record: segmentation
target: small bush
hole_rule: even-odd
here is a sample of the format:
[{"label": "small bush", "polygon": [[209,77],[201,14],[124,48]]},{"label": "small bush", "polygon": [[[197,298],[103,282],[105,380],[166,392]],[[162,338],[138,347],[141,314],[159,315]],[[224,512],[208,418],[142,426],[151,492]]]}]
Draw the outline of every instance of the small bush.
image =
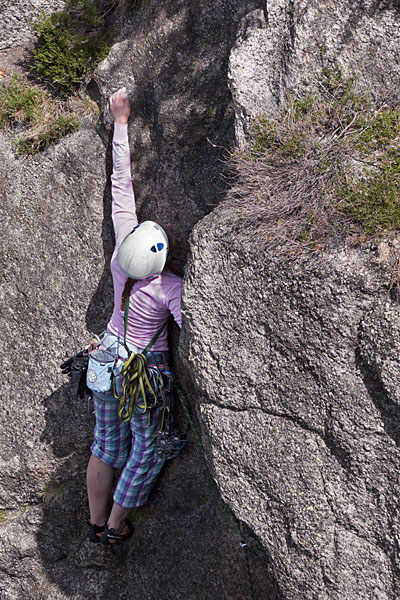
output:
[{"label": "small bush", "polygon": [[14,74],[8,84],[0,83],[0,127],[9,128],[18,125],[25,126],[25,134],[16,141],[17,150],[19,154],[33,154],[46,148],[66,135],[77,131],[80,126],[78,119],[73,115],[61,110],[48,93],[39,87],[31,84],[20,76]]},{"label": "small bush", "polygon": [[77,90],[99,62],[106,57],[110,49],[114,36],[113,32],[106,30],[105,16],[115,3],[96,0],[67,0],[65,9],[50,15],[43,14],[40,20],[32,24],[37,36],[36,48],[33,53],[33,70],[39,79],[49,84],[60,94],[66,96]]},{"label": "small bush", "polygon": [[279,253],[289,256],[305,249],[314,251],[341,242],[349,236],[360,235],[379,236],[383,231],[400,229],[400,109],[386,106],[376,107],[367,93],[357,91],[357,83],[354,77],[344,78],[340,69],[323,68],[320,85],[307,96],[300,98],[289,97],[279,116],[274,118],[261,115],[253,122],[247,150],[233,152],[230,159],[236,178],[230,194],[238,209],[238,214],[250,235],[262,239]]}]

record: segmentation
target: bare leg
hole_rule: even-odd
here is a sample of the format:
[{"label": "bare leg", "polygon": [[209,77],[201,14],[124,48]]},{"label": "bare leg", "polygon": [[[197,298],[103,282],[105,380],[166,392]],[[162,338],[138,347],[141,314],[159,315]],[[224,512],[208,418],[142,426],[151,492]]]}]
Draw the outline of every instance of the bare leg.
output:
[{"label": "bare leg", "polygon": [[87,470],[87,484],[90,512],[90,519],[91,523],[101,526],[108,520],[109,512],[108,506],[110,493],[113,483],[114,471],[113,467],[107,465],[96,456],[91,455]]},{"label": "bare leg", "polygon": [[114,502],[110,515],[108,519],[108,527],[114,529],[116,533],[120,533],[124,534],[123,527],[125,519],[128,515],[132,508],[125,508]]}]

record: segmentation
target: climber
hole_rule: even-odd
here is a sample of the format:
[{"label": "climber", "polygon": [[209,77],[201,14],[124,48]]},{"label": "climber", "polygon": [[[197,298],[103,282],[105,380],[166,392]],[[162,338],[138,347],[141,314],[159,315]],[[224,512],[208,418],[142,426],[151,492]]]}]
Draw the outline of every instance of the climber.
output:
[{"label": "climber", "polygon": [[[181,324],[180,302],[182,279],[169,269],[170,260],[174,242],[171,226],[162,226],[152,221],[138,223],[131,177],[127,124],[132,109],[126,92],[123,88],[110,97],[110,108],[114,118],[112,191],[112,214],[116,243],[111,263],[114,292],[114,309],[101,347],[116,351],[122,361],[128,357],[127,352],[139,353],[146,348],[157,332],[159,336],[146,355],[149,369],[153,363],[163,370],[168,364],[167,326],[164,327],[171,313],[180,328]],[[127,517],[131,509],[144,504],[165,460],[156,454],[153,444],[158,430],[161,407],[151,409],[151,419],[147,412],[133,411],[129,419],[121,420],[118,413],[119,403],[112,390],[102,392],[92,391],[96,421],[90,459],[87,470],[87,484],[90,513],[88,535],[90,540],[108,545],[127,540],[133,534],[133,527]],[[114,491],[112,506],[109,510],[109,499],[114,479],[114,469],[122,469]],[[124,312],[128,301],[127,317]]]}]

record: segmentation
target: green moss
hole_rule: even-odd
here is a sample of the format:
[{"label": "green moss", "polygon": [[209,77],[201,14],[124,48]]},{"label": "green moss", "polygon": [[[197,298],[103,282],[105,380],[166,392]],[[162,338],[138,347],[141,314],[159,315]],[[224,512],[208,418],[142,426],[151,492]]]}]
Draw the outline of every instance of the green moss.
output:
[{"label": "green moss", "polygon": [[260,115],[252,122],[251,129],[251,150],[253,154],[257,155],[265,153],[265,151],[273,146],[277,140],[277,130],[274,121],[268,118],[264,115]]},{"label": "green moss", "polygon": [[8,519],[7,518],[7,511],[5,510],[0,510],[0,524],[2,524],[6,523]]},{"label": "green moss", "polygon": [[256,157],[263,154],[268,150],[278,150],[282,157],[294,157],[301,153],[304,149],[303,141],[303,137],[299,132],[292,128],[288,128],[283,131],[278,130],[277,123],[263,115],[259,115],[252,123],[251,132],[251,154]]},{"label": "green moss", "polygon": [[107,56],[114,37],[113,32],[107,31],[105,21],[105,5],[99,0],[67,0],[65,9],[50,15],[43,14],[40,20],[32,24],[37,36],[36,48],[33,53],[33,70],[39,79],[48,83],[58,92],[63,95],[69,95],[79,88],[88,74],[92,72],[96,65]]},{"label": "green moss", "polygon": [[31,506],[30,503],[25,503],[22,508],[21,511],[22,516],[24,514],[25,514],[30,507]]},{"label": "green moss", "polygon": [[313,226],[315,222],[315,217],[314,213],[310,213],[307,218],[304,227],[299,235],[299,240],[303,243],[314,247],[316,242],[313,238],[312,233]]},{"label": "green moss", "polygon": [[145,515],[144,511],[139,508],[135,508],[130,511],[130,512],[128,517],[132,524],[136,526],[139,523],[146,518]]},{"label": "green moss", "polygon": [[302,118],[313,111],[315,104],[315,98],[313,94],[312,94],[300,99],[295,100],[293,104],[294,110],[294,114],[296,121]]},{"label": "green moss", "polygon": [[357,124],[361,131],[357,147],[364,152],[372,151],[386,146],[391,142],[395,141],[400,135],[400,111],[397,109],[387,107],[375,113],[375,115],[361,115],[358,119]]},{"label": "green moss", "polygon": [[46,487],[40,494],[42,496],[45,503],[49,503],[63,499],[71,486],[71,482],[50,482]]},{"label": "green moss", "polygon": [[197,506],[201,506],[209,503],[210,501],[210,496],[206,496],[198,498],[196,502]]},{"label": "green moss", "polygon": [[159,518],[160,512],[153,508],[146,506],[134,508],[129,513],[128,517],[132,524],[136,526],[143,522],[144,522],[150,519]]},{"label": "green moss", "polygon": [[337,188],[338,195],[342,198],[344,210],[358,221],[366,234],[376,235],[386,230],[393,230],[400,229],[400,152],[399,148],[400,132],[400,108],[385,107],[380,110],[367,112],[360,116],[357,123],[360,132],[356,146],[363,158],[370,166],[363,169],[361,177],[354,178],[348,171],[341,179]]},{"label": "green moss", "polygon": [[400,229],[400,155],[398,151],[393,150],[379,160],[379,166],[373,170],[364,170],[362,179],[358,182],[349,178],[338,185],[337,192],[343,202],[342,209],[362,224],[363,231],[370,235],[375,235],[387,230],[393,230]]},{"label": "green moss", "polygon": [[43,91],[31,85],[18,74],[14,74],[8,84],[0,86],[0,127],[5,127],[20,122],[26,122],[31,123],[37,119],[41,110],[41,104],[43,97]]}]

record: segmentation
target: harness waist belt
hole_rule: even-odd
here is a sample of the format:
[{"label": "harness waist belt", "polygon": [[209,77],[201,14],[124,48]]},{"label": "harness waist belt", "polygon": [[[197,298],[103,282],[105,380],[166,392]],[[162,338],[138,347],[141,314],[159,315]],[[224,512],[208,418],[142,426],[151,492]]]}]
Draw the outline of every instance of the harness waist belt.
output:
[{"label": "harness waist belt", "polygon": [[149,364],[153,364],[154,362],[158,364],[164,364],[168,363],[169,357],[169,352],[164,351],[160,351],[152,352],[151,351],[146,354],[146,358]]}]

